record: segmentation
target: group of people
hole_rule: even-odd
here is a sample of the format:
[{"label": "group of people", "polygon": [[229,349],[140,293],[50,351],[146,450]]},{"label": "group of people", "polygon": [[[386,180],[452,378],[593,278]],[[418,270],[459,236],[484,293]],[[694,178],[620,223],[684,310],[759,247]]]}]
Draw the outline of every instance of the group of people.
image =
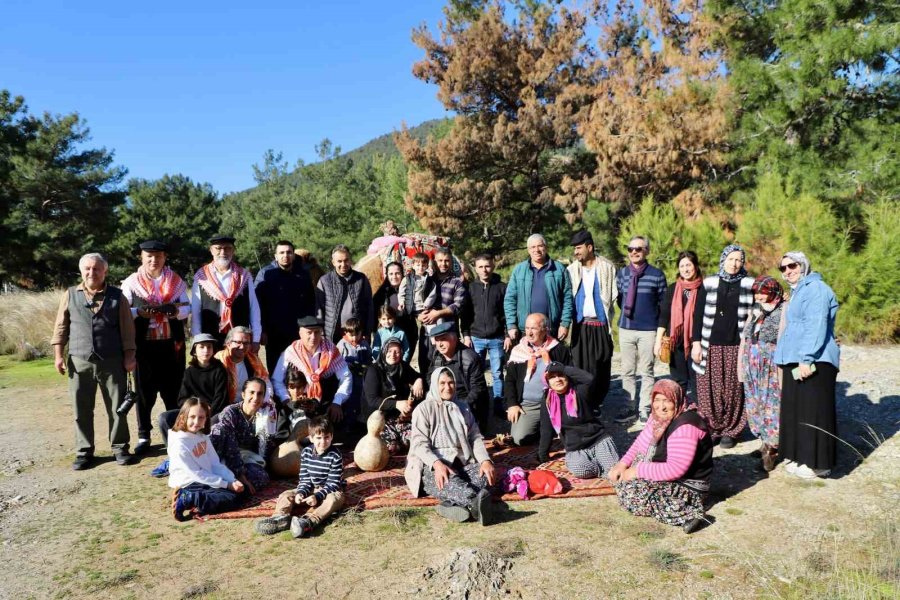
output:
[{"label": "group of people", "polygon": [[[835,461],[835,383],[840,354],[834,335],[836,297],[801,252],[786,252],[778,266],[791,289],[789,298],[776,278],[747,276],[744,250],[733,244],[723,249],[717,274],[703,278],[695,252],[680,253],[676,281],[669,286],[664,273],[648,263],[650,240],[636,235],[627,246],[628,264],[620,269],[596,253],[590,232],[580,231],[572,237],[573,259],[568,266],[550,258],[540,233],[527,238],[528,259],[514,266],[507,284],[499,280],[492,255],[477,255],[471,283],[454,273],[449,249],[414,256],[409,273],[398,261],[384,266],[384,282],[374,293],[366,276],[354,269],[350,251],[339,244],[330,255],[333,269],[315,280],[287,240],[276,243],[274,260],[255,276],[235,262],[235,238],[221,234],[209,239],[212,260],[194,274],[190,298],[184,280],[166,266],[168,246],[153,240],[140,244],[141,266],[117,288],[106,282],[106,259],[92,252],[79,260],[82,281],[62,295],[52,341],[57,371],[68,374],[75,417],[77,471],[94,463],[93,409],[98,385],[109,416],[109,437],[117,463],[127,465],[151,448],[152,412],[158,394],[166,407],[157,420],[169,457],[153,473],[169,477],[176,519],[230,510],[272,477],[298,477],[298,487],[280,496],[274,515],[256,524],[260,534],[290,529],[299,538],[343,506],[343,462],[334,440],[351,441],[372,411],[382,410],[386,421],[382,437],[392,454],[407,454],[406,480],[412,494],[437,497],[439,514],[453,520],[491,521],[490,488],[499,482],[483,439],[500,416],[508,422],[511,443],[535,446],[540,461],[548,461],[553,440],[560,439],[568,470],[577,478],[606,477],[614,484],[623,508],[692,531],[702,526],[715,444],[732,448],[747,424],[761,441],[762,468],[771,470],[783,459],[788,473],[806,478],[827,476]],[[599,415],[610,386],[613,345],[610,327],[617,307],[625,409],[614,418],[644,428],[621,458]],[[125,399],[133,372],[138,442],[131,454]],[[668,361],[672,379],[655,380],[655,360]]]}]

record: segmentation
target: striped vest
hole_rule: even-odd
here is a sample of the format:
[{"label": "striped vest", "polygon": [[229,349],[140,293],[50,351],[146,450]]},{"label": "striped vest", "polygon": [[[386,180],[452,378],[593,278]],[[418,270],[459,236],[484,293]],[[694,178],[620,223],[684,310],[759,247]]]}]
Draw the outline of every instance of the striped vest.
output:
[{"label": "striped vest", "polygon": [[[702,358],[700,364],[694,363],[692,366],[695,372],[700,375],[705,374],[706,370],[709,344],[709,340],[714,322],[718,290],[720,279],[717,274],[703,279],[703,286],[706,292],[706,300],[704,308],[701,337]],[[754,278],[750,277],[743,277],[740,282],[741,289],[737,314],[739,331],[742,332],[754,301],[752,290]]]}]

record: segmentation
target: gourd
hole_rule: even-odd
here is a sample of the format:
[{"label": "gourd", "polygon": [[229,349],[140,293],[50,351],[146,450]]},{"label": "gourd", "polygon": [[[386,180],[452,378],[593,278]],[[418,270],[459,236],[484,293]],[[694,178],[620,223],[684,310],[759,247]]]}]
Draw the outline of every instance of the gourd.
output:
[{"label": "gourd", "polygon": [[381,410],[374,410],[367,420],[367,434],[359,440],[354,451],[354,459],[357,466],[364,471],[382,471],[387,466],[389,459],[389,453],[387,445],[381,440],[380,435],[385,426],[385,416]]}]

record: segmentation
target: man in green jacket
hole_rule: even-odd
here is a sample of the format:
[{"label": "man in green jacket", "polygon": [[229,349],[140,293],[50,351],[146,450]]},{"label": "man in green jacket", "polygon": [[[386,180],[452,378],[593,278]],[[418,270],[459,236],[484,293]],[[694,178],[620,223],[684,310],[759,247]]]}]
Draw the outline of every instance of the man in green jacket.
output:
[{"label": "man in green jacket", "polygon": [[557,339],[564,340],[571,325],[573,313],[573,297],[570,276],[562,263],[549,258],[544,237],[539,234],[533,234],[528,238],[527,245],[530,258],[516,265],[511,274],[504,300],[504,311],[506,318],[509,337],[515,340],[523,329],[528,315],[534,313],[541,313],[548,317],[550,324],[550,332],[557,332]]}]

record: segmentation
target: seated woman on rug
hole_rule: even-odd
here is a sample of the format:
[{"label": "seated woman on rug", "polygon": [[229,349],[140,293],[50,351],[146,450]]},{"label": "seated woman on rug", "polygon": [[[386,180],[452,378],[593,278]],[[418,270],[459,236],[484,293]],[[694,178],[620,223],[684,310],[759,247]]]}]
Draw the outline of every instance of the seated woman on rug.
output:
[{"label": "seated woman on rug", "polygon": [[686,408],[683,387],[671,380],[659,380],[652,389],[652,407],[650,419],[625,456],[610,471],[608,477],[615,486],[619,502],[626,510],[638,516],[652,516],[664,524],[682,526],[686,534],[700,529],[705,521],[703,503],[709,490],[709,482],[713,467],[713,443],[707,423],[694,407]]},{"label": "seated woman on rug", "polygon": [[377,359],[369,368],[365,376],[361,419],[365,422],[374,411],[381,410],[385,413],[385,426],[380,438],[386,443],[391,454],[403,453],[408,450],[411,428],[411,419],[415,400],[421,400],[424,395],[424,382],[418,373],[406,362],[402,361],[402,343],[396,338],[390,338],[385,343]]},{"label": "seated woman on rug", "polygon": [[247,488],[252,495],[270,481],[265,467],[275,445],[273,436],[275,432],[277,415],[273,404],[265,401],[266,391],[266,382],[260,378],[254,377],[245,381],[242,390],[242,399],[240,403],[230,405],[218,415],[218,421],[214,423],[210,437],[217,452],[224,463]]},{"label": "seated woman on rug", "polygon": [[546,399],[541,405],[540,422],[540,440],[538,450],[539,461],[546,463],[549,459],[549,450],[554,437],[558,435],[566,451],[565,459],[568,470],[576,477],[582,479],[596,478],[609,472],[618,460],[618,453],[612,438],[605,432],[602,424],[592,411],[590,402],[593,377],[590,373],[572,366],[567,366],[559,362],[552,362],[547,366],[544,376],[548,389]]},{"label": "seated woman on rug", "polygon": [[442,516],[457,523],[473,518],[486,526],[491,520],[491,500],[488,486],[493,485],[495,478],[494,466],[487,451],[475,418],[467,402],[457,399],[455,374],[448,368],[438,368],[432,373],[429,391],[424,401],[413,410],[409,453],[405,473],[407,485],[414,496],[419,497],[422,491],[440,501],[436,511]]}]

